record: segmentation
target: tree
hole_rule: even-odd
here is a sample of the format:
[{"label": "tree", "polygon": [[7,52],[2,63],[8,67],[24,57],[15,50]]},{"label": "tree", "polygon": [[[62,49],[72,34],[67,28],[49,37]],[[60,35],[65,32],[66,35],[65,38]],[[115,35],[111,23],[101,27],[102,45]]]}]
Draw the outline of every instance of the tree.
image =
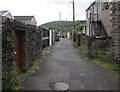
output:
[{"label": "tree", "polygon": [[80,24],[75,27],[77,31],[78,30],[81,30],[87,25],[85,24]]}]

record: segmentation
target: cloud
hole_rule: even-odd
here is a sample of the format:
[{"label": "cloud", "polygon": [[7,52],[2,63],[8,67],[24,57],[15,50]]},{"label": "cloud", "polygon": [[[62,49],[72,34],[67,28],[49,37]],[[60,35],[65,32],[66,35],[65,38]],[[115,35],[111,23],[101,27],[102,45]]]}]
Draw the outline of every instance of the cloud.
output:
[{"label": "cloud", "polygon": [[44,0],[45,2],[50,4],[57,5],[64,5],[70,2],[68,1],[70,0]]},{"label": "cloud", "polygon": [[[35,15],[36,19],[37,19],[38,25],[48,22],[52,21],[56,21],[59,20],[59,13],[61,12],[62,16],[61,14],[62,20],[66,20],[67,17],[68,20],[72,20],[72,3],[69,3],[73,0],[1,0],[0,7],[0,9],[5,10],[10,10],[13,16],[16,15]],[[90,1],[88,0],[74,0],[75,2],[75,10],[76,20],[84,19],[86,18],[85,11],[89,6],[90,5]],[[95,0],[90,0],[93,1]]]}]

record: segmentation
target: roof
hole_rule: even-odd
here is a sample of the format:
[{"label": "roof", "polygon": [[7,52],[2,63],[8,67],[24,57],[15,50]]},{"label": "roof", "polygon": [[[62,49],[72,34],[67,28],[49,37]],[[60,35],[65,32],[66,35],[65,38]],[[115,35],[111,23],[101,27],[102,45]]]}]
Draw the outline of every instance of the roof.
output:
[{"label": "roof", "polygon": [[3,17],[6,13],[9,13],[9,11],[7,10],[3,11],[0,11],[0,13]]},{"label": "roof", "polygon": [[30,20],[35,16],[15,16],[13,17],[17,20]]},{"label": "roof", "polygon": [[89,10],[92,5],[94,5],[95,1],[86,9],[86,11]]},{"label": "roof", "polygon": [[49,29],[42,26],[40,26],[42,29],[49,30]]},{"label": "roof", "polygon": [[3,16],[8,17],[6,18],[14,19],[14,18],[10,12],[9,10],[2,10],[1,12],[0,10],[0,15]]}]

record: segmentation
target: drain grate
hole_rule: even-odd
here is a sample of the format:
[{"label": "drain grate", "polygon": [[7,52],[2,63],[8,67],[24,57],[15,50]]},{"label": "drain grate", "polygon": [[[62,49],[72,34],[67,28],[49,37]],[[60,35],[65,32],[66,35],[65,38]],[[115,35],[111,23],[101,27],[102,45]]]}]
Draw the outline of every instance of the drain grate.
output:
[{"label": "drain grate", "polygon": [[53,87],[54,87],[54,90],[60,91],[64,91],[69,89],[69,85],[63,82],[57,82],[59,83],[55,83]]}]

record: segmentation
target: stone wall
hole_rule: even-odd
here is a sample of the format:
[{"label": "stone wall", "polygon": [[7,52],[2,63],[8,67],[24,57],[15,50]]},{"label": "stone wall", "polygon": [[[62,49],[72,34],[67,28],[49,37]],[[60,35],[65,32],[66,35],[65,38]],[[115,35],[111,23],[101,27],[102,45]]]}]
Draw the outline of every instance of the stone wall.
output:
[{"label": "stone wall", "polygon": [[13,51],[14,45],[14,38],[12,32],[12,31],[8,25],[8,22],[5,23],[4,21],[2,28],[2,84],[3,90],[6,89],[10,89],[10,88],[12,84],[12,80],[16,80],[17,79],[12,78],[14,79],[12,79],[11,75],[12,77],[11,73],[13,69],[13,67],[14,61],[13,63],[14,59],[14,55]]},{"label": "stone wall", "polygon": [[120,61],[120,1],[118,2],[112,2],[110,8],[110,15],[111,31],[111,37],[89,37],[85,35],[78,35],[77,39],[77,43],[90,58],[103,57],[109,58],[113,59],[119,63]]},{"label": "stone wall", "polygon": [[29,25],[27,26],[26,35],[26,41],[25,39],[26,43],[25,42],[26,46],[26,67],[30,67],[28,66],[32,65],[33,62],[38,58],[39,58],[40,55],[42,51],[42,41],[41,32],[39,28],[40,27],[36,27],[34,26]]},{"label": "stone wall", "polygon": [[80,34],[76,34],[76,43],[79,47],[80,45]]},{"label": "stone wall", "polygon": [[84,53],[86,53],[88,56],[88,38],[89,40],[88,36],[84,35],[80,35],[80,46]]},{"label": "stone wall", "polygon": [[[11,20],[6,18],[3,18],[2,31],[2,77],[3,83],[2,81],[3,86],[3,90],[10,90],[12,85],[16,83],[15,81],[17,80],[17,75],[13,73],[15,69],[16,73],[19,69],[21,72],[25,72],[33,63],[36,59],[40,57],[42,50],[42,43],[41,32],[40,27],[38,27],[30,25],[26,25],[23,23],[15,20]],[[20,53],[20,58],[16,58],[16,54],[17,54]],[[20,50],[19,49],[16,53],[16,49],[18,46]],[[16,70],[17,68],[17,71]]]},{"label": "stone wall", "polygon": [[115,60],[119,62],[120,62],[120,0],[119,2],[115,2],[111,4],[111,23],[112,29],[111,33],[112,31],[111,35],[112,33],[111,38],[112,38],[111,45],[111,57]]},{"label": "stone wall", "polygon": [[80,46],[84,53],[90,58],[95,58],[104,57],[108,57],[109,53],[110,45],[110,38],[106,38],[105,36],[105,38],[101,38],[89,37],[85,35],[80,35]]},{"label": "stone wall", "polygon": [[110,40],[111,42],[110,38],[105,37],[101,38],[93,38],[89,41],[91,44],[90,43],[91,47],[89,47],[89,50],[92,51],[88,53],[92,53],[92,56],[96,58],[100,58],[103,57],[107,58],[109,56],[110,44]]},{"label": "stone wall", "polygon": [[0,92],[2,89],[2,17],[0,15]]}]

